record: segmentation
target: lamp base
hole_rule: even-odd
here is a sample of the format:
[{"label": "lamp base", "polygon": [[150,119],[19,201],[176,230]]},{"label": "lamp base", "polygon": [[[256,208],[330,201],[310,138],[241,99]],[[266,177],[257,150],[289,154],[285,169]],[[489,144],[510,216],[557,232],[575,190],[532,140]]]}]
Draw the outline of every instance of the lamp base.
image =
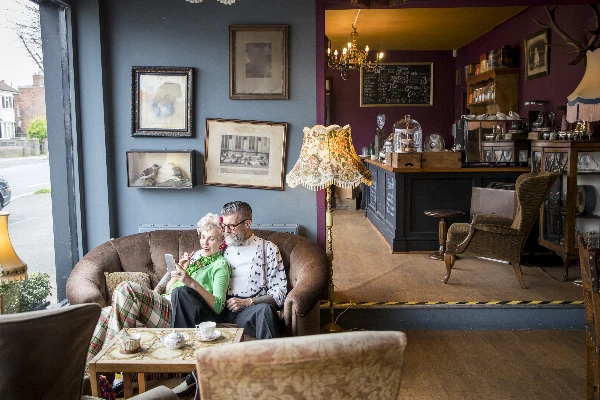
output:
[{"label": "lamp base", "polygon": [[321,330],[322,333],[333,333],[344,332],[345,330],[339,325],[334,322],[329,322],[331,323],[326,324]]}]

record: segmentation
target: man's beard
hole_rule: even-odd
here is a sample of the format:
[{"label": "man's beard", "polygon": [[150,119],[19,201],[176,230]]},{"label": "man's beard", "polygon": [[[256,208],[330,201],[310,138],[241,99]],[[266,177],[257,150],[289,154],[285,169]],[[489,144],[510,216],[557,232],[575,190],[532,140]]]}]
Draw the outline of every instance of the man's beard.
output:
[{"label": "man's beard", "polygon": [[243,242],[242,234],[225,233],[225,243],[229,246],[241,246]]}]

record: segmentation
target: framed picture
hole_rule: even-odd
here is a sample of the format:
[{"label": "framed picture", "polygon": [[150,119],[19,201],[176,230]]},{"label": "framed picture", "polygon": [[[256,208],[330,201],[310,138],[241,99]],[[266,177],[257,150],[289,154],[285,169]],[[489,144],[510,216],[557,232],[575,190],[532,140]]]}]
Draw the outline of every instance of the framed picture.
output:
[{"label": "framed picture", "polygon": [[185,189],[194,187],[196,183],[195,162],[195,150],[182,150],[164,151],[142,150],[127,151],[127,165],[128,187],[160,189]]},{"label": "framed picture", "polygon": [[180,137],[193,137],[192,124],[192,67],[132,67],[132,136],[157,136]]},{"label": "framed picture", "polygon": [[549,53],[548,38],[549,29],[543,29],[526,37],[524,40],[525,64],[526,79],[528,80],[549,75]]},{"label": "framed picture", "polygon": [[287,126],[285,122],[250,121],[226,119],[207,119],[205,135],[205,153],[204,184],[208,185],[280,190],[284,190],[284,182]]},{"label": "framed picture", "polygon": [[229,25],[229,57],[230,99],[288,99],[288,25]]}]

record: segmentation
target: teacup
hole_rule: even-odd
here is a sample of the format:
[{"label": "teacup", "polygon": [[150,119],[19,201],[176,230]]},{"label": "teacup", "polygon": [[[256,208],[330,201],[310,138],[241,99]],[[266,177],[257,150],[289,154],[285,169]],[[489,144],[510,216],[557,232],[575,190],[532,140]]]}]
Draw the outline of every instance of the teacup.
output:
[{"label": "teacup", "polygon": [[120,340],[121,352],[126,353],[134,353],[138,351],[141,345],[140,342],[141,338],[140,334],[133,333],[129,333],[125,332],[121,337]]},{"label": "teacup", "polygon": [[475,119],[477,117],[474,115],[470,115],[470,114],[468,115],[462,115],[461,118],[463,119],[467,119],[467,120],[471,119]]},{"label": "teacup", "polygon": [[506,114],[499,112],[495,114],[497,115],[496,116],[498,120],[502,120],[506,119]]},{"label": "teacup", "polygon": [[518,113],[511,111],[509,111],[509,116],[514,119],[520,119],[520,115]]},{"label": "teacup", "polygon": [[478,115],[476,116],[476,120],[485,120],[487,116],[484,114],[480,115]]},{"label": "teacup", "polygon": [[216,323],[211,321],[207,321],[196,325],[196,327],[204,338],[212,338],[214,334],[216,326]]}]

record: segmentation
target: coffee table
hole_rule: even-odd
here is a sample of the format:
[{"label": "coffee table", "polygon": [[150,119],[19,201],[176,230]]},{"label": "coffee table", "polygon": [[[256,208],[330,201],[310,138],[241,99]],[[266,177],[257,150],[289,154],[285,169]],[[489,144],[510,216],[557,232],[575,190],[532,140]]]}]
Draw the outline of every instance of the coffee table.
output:
[{"label": "coffee table", "polygon": [[217,327],[222,334],[219,338],[213,341],[202,341],[195,337],[196,329],[176,329],[187,337],[185,346],[175,350],[168,349],[160,342],[158,335],[167,335],[174,329],[170,328],[161,329],[157,328],[128,328],[128,333],[137,333],[141,335],[141,351],[134,354],[121,354],[119,339],[125,330],[123,330],[105,346],[89,363],[90,382],[93,396],[98,396],[99,392],[98,375],[102,373],[123,372],[124,388],[124,398],[130,398],[133,394],[131,372],[138,373],[139,394],[146,391],[146,380],[145,373],[189,373],[195,369],[195,351],[200,348],[218,346],[242,341],[243,328],[225,328]]}]

